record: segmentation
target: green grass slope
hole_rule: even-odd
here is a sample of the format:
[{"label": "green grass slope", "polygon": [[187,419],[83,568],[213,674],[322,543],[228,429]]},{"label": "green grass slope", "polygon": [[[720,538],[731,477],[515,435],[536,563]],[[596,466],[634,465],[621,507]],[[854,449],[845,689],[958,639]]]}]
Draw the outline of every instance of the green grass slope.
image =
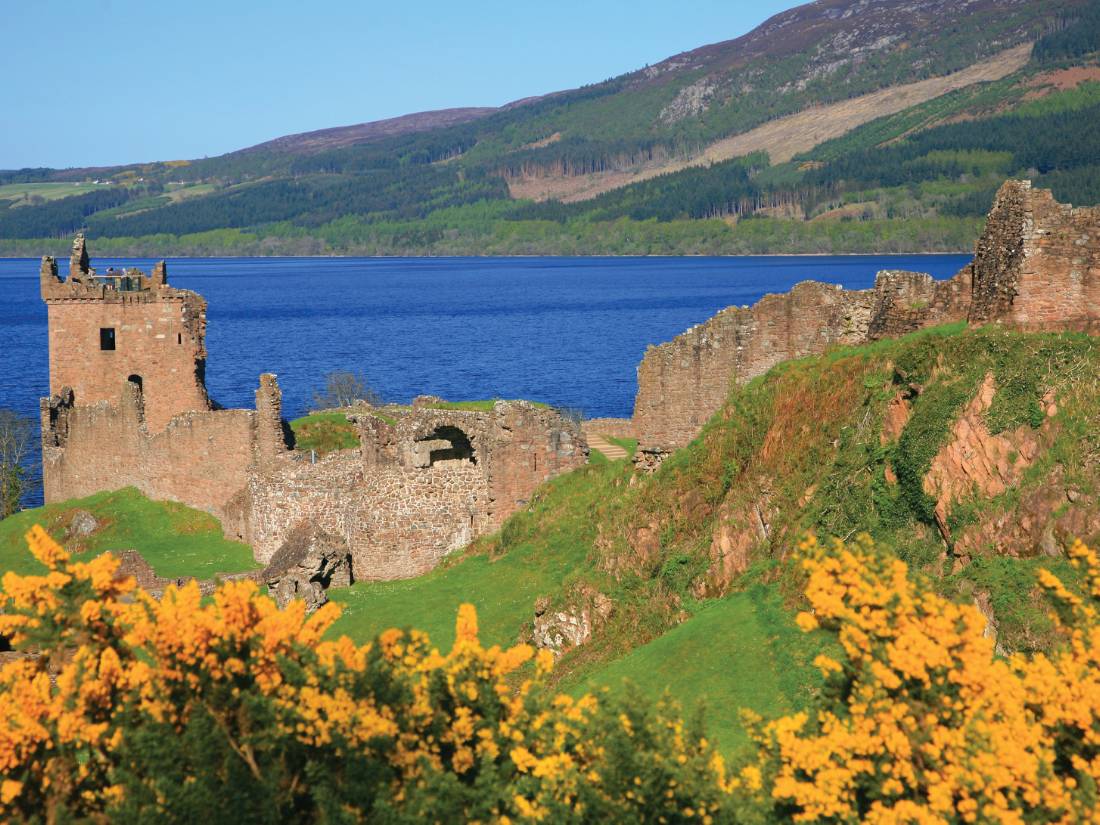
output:
[{"label": "green grass slope", "polygon": [[[130,549],[139,551],[159,576],[170,578],[190,576],[206,580],[220,573],[242,572],[258,567],[247,544],[224,539],[219,521],[210,515],[174,502],[150,500],[132,487],[22,511],[0,521],[0,572],[34,573],[43,569],[27,550],[24,535],[36,523],[73,551],[91,557],[103,552]],[[68,536],[68,526],[77,510],[87,510],[101,525],[89,537],[77,538]]]},{"label": "green grass slope", "polygon": [[772,718],[803,707],[819,681],[811,661],[820,651],[821,637],[800,632],[775,588],[757,584],[744,591],[702,603],[691,617],[661,636],[577,680],[567,681],[570,692],[580,694],[605,687],[618,694],[632,685],[649,697],[669,693],[688,711],[703,710],[709,736],[728,754],[748,743],[740,718],[742,708]]}]

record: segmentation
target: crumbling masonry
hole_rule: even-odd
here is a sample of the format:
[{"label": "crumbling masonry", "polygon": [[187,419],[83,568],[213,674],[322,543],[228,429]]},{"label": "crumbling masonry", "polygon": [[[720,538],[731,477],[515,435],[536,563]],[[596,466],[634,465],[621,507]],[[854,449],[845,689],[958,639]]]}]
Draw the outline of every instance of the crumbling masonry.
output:
[{"label": "crumbling masonry", "polygon": [[638,463],[651,470],[670,452],[689,443],[724,402],[732,385],[750,380],[784,360],[818,354],[833,345],[862,343],[952,321],[1007,324],[1021,329],[1100,331],[1100,208],[1074,208],[1056,202],[1049,191],[1033,189],[1029,181],[1008,181],[1000,188],[973,260],[949,281],[935,281],[929,274],[901,271],[881,271],[872,290],[852,291],[819,282],[802,282],[785,294],[767,295],[750,308],[730,307],[665,344],[650,347],[638,368],[638,386],[632,430],[640,445]]},{"label": "crumbling masonry", "polygon": [[498,527],[508,515],[525,505],[540,482],[585,463],[588,449],[575,424],[555,412],[523,402],[498,402],[490,412],[415,408],[381,418],[366,409],[353,417],[361,446],[317,459],[289,448],[281,412],[281,394],[274,375],[261,375],[255,410],[217,410],[204,389],[206,302],[196,293],[169,287],[163,261],[148,276],[138,270],[100,275],[90,267],[84,239],[77,236],[66,281],[59,278],[55,260],[45,257],[41,269],[41,294],[48,307],[51,398],[41,400],[44,487],[47,503],[133,485],[152,498],[173,500],[208,511],[220,519],[227,535],[251,543],[257,560],[267,564],[290,537],[303,544],[303,531],[346,545],[355,579],[390,579],[417,575],[433,568],[445,554]]}]

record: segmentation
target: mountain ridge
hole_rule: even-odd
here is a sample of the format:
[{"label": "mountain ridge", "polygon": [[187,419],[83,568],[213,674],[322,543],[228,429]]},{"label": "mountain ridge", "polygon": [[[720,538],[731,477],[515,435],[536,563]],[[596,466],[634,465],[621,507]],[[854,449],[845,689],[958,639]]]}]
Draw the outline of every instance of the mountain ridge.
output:
[{"label": "mountain ridge", "polygon": [[[448,109],[288,135],[214,158],[133,165],[103,170],[21,170],[0,172],[0,253],[37,252],[79,229],[130,254],[157,254],[166,242],[175,254],[589,254],[892,251],[963,249],[971,244],[999,179],[1030,176],[1065,200],[1090,204],[1100,198],[1100,147],[1089,124],[1100,101],[1093,71],[1100,62],[1100,4],[1092,0],[978,0],[962,5],[941,0],[821,0],[780,13],[744,36],[707,45],[599,83],[491,107]],[[1044,71],[1079,68],[1072,83],[1043,84]],[[110,191],[58,190],[93,176]],[[844,223],[877,221],[909,240],[882,240],[893,231]],[[962,132],[945,127],[962,119],[975,124]],[[769,218],[775,222],[741,226],[745,218]]]}]

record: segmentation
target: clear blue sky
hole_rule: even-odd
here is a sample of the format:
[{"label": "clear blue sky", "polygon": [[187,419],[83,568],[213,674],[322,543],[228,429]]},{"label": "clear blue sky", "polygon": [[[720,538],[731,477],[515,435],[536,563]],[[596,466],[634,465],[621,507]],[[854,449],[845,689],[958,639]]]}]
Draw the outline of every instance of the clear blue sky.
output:
[{"label": "clear blue sky", "polygon": [[0,168],[85,166],[212,156],[287,134],[447,107],[490,105],[606,79],[694,47],[736,37],[797,0],[559,0],[549,3],[502,0],[394,2],[335,0],[244,2],[240,0],[0,0]]}]

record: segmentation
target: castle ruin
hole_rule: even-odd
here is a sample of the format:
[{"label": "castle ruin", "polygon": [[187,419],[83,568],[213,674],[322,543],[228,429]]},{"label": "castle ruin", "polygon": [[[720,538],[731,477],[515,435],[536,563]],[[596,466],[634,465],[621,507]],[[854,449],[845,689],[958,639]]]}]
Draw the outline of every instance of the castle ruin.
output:
[{"label": "castle ruin", "polygon": [[174,500],[209,512],[220,519],[227,536],[250,543],[259,562],[268,563],[290,535],[313,529],[345,542],[355,579],[391,579],[417,575],[433,568],[443,556],[498,526],[515,510],[525,506],[538,484],[586,462],[587,447],[577,425],[553,411],[524,402],[497,402],[490,411],[453,410],[416,406],[381,417],[367,408],[350,416],[361,446],[316,458],[291,448],[281,408],[281,393],[274,375],[260,375],[255,409],[219,410],[204,388],[206,303],[197,293],[169,287],[164,261],[149,276],[136,269],[100,275],[90,265],[83,236],[76,237],[67,279],[61,280],[55,260],[43,257],[40,275],[42,297],[48,306],[51,396],[41,402],[44,495],[48,503],[132,485],[151,498]]},{"label": "castle ruin", "polygon": [[873,289],[854,291],[815,281],[800,282],[787,293],[767,295],[751,307],[730,307],[664,344],[649,347],[638,369],[638,389],[631,427],[639,443],[638,463],[649,470],[657,466],[666,454],[689,443],[724,402],[732,385],[747,382],[785,360],[818,354],[835,345],[859,344],[949,322],[999,323],[1026,330],[1057,330],[1100,331],[1100,207],[1076,208],[1056,202],[1049,190],[1033,189],[1029,181],[1008,181],[1000,188],[973,260],[949,281],[936,281],[928,274],[903,271],[880,271]]}]

